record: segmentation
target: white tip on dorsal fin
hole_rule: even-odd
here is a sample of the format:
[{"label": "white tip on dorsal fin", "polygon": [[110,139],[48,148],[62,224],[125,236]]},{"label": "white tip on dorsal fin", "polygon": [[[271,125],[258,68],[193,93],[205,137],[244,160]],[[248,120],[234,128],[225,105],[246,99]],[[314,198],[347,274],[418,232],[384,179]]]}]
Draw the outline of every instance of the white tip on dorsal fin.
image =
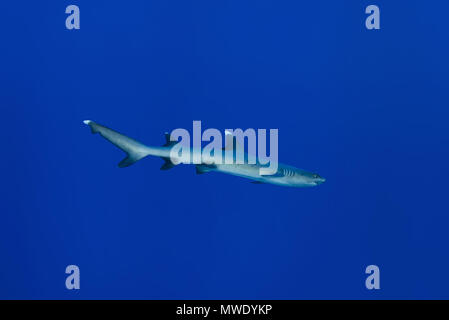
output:
[{"label": "white tip on dorsal fin", "polygon": [[236,147],[240,147],[240,143],[239,145],[236,138],[233,134],[232,131],[228,130],[225,130],[225,147],[222,149],[227,150],[234,150],[238,148]]}]

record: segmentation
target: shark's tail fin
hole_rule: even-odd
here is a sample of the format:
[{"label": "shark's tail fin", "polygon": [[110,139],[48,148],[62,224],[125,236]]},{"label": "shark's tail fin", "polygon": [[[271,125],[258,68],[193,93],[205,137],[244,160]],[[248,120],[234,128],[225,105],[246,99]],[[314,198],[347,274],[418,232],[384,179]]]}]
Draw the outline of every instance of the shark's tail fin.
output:
[{"label": "shark's tail fin", "polygon": [[149,155],[154,154],[152,148],[145,145],[135,140],[117,132],[104,126],[98,124],[90,120],[86,120],[83,122],[91,128],[92,133],[98,133],[113,144],[122,150],[127,153],[127,157],[121,161],[118,165],[120,167],[126,167],[131,165],[141,159]]}]

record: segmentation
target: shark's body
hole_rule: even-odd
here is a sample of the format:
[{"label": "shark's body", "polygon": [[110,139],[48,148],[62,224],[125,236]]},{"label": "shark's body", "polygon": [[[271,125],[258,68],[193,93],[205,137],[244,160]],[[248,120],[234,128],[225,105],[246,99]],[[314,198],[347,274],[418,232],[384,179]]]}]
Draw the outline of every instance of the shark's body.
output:
[{"label": "shark's body", "polygon": [[[231,164],[211,164],[213,160],[211,156],[202,155],[202,150],[191,148],[190,156],[191,160],[195,158],[195,154],[202,162],[196,165],[196,173],[200,174],[212,171],[221,172],[253,180],[253,183],[266,183],[294,187],[305,187],[316,186],[324,182],[325,179],[314,173],[309,172],[290,166],[278,163],[278,168],[275,174],[269,175],[261,175],[259,170],[267,165],[261,165],[257,157],[253,157],[245,153],[243,157],[244,161],[242,164],[235,163]],[[176,142],[171,141],[169,136],[166,132],[166,141],[165,145],[158,147],[145,145],[120,133],[89,120],[83,122],[90,127],[93,133],[99,133],[106,139],[127,153],[127,157],[119,163],[119,167],[126,167],[149,155],[156,156],[161,158],[166,162],[162,165],[161,170],[168,170],[175,166],[171,160],[174,155],[170,152]],[[235,150],[224,148],[222,151],[222,159],[225,159],[227,151],[234,154],[230,157],[235,157]]]}]

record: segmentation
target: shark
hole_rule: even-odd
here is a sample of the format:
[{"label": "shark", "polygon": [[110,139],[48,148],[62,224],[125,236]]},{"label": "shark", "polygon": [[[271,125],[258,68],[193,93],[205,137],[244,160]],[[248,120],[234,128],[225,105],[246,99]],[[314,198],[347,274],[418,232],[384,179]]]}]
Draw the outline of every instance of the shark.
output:
[{"label": "shark", "polygon": [[117,164],[121,168],[127,167],[148,156],[153,156],[162,158],[164,162],[160,169],[163,170],[168,170],[174,167],[180,162],[186,164],[195,164],[197,174],[203,174],[209,172],[219,172],[248,179],[253,183],[258,184],[271,184],[280,186],[300,188],[318,186],[326,180],[318,174],[280,163],[277,164],[277,169],[275,173],[268,175],[260,175],[260,168],[267,165],[262,164],[256,156],[250,155],[243,151],[238,151],[236,147],[238,145],[235,138],[226,133],[226,146],[221,150],[223,158],[226,157],[227,153],[231,153],[234,160],[237,152],[244,152],[243,159],[245,160],[241,163],[213,163],[212,159],[202,154],[202,150],[197,148],[190,148],[190,160],[199,154],[201,159],[200,163],[173,161],[174,154],[171,149],[179,142],[170,140],[170,134],[165,132],[165,143],[161,146],[148,146],[114,130],[90,120],[84,120],[83,123],[90,127],[92,134],[97,133],[117,147],[126,153],[126,157]]}]

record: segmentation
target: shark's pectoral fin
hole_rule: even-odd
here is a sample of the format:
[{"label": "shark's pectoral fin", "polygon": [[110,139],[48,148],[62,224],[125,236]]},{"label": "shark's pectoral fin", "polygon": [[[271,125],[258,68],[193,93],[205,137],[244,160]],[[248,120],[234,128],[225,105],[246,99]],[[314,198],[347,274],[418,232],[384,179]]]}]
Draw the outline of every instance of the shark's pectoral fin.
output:
[{"label": "shark's pectoral fin", "polygon": [[272,175],[267,175],[265,176],[272,177],[282,177],[286,176],[282,173],[278,172]]},{"label": "shark's pectoral fin", "polygon": [[258,181],[251,181],[252,184],[263,184],[266,182]]},{"label": "shark's pectoral fin", "polygon": [[263,176],[274,177],[284,177],[285,175],[285,173],[283,169],[281,168],[279,168],[276,173],[272,174],[268,174]]}]

